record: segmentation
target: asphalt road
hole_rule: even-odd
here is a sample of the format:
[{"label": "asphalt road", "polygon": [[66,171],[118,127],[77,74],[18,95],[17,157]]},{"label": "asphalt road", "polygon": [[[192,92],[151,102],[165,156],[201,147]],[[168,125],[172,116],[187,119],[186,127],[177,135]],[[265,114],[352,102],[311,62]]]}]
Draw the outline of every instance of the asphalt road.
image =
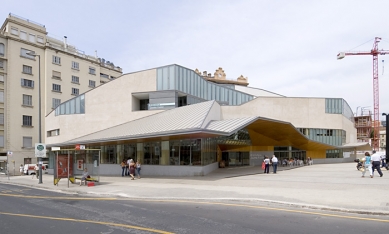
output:
[{"label": "asphalt road", "polygon": [[373,216],[342,213],[333,213],[328,211],[312,210],[294,207],[283,207],[271,204],[257,203],[241,203],[204,201],[162,200],[123,199],[118,197],[89,197],[67,194],[60,194],[54,192],[0,183],[0,233],[8,234],[33,233],[56,233],[60,234],[75,233],[219,233],[227,234],[234,233],[282,233],[317,234],[332,233],[352,234],[361,233],[389,233],[389,216]]}]

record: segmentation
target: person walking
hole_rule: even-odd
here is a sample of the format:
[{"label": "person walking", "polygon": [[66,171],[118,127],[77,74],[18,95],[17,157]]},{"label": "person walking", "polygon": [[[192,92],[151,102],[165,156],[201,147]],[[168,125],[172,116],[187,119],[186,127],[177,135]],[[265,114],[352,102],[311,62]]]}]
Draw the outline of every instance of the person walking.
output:
[{"label": "person walking", "polygon": [[361,159],[364,161],[363,164],[363,170],[361,170],[362,172],[362,176],[363,178],[367,170],[369,170],[370,177],[372,178],[372,170],[371,157],[369,153],[367,151],[365,154],[365,158]]},{"label": "person walking", "polygon": [[133,178],[130,180],[134,180],[135,176],[135,164],[133,160],[131,159],[130,158],[129,170],[130,176]]},{"label": "person walking", "polygon": [[273,168],[273,172],[275,175],[277,171],[278,161],[277,157],[274,155],[273,154],[271,161],[272,161]]},{"label": "person walking", "polygon": [[383,175],[382,170],[381,172],[380,165],[381,159],[379,154],[374,151],[373,150],[373,155],[371,156],[372,164],[372,173],[371,178],[375,177],[374,176],[374,171],[377,170],[377,171],[380,175],[381,178]]},{"label": "person walking", "polygon": [[[37,163],[34,168],[36,177],[38,180],[39,176],[39,166]],[[32,179],[34,176],[33,174]]]},{"label": "person walking", "polygon": [[126,170],[127,172],[126,167],[126,160],[123,160],[121,163],[122,173],[122,177],[126,176],[125,175]]},{"label": "person walking", "polygon": [[265,165],[265,168],[264,173],[269,174],[270,160],[266,155],[264,161]]},{"label": "person walking", "polygon": [[139,160],[137,160],[136,165],[136,170],[138,178],[138,179],[142,178],[140,176],[141,167],[141,164]]},{"label": "person walking", "polygon": [[20,175],[21,177],[24,173],[23,174],[24,169],[23,164],[21,164],[19,169],[20,171]]},{"label": "person walking", "polygon": [[381,156],[382,165],[381,163],[381,168],[385,168],[386,166],[386,155],[381,155],[380,158]]}]

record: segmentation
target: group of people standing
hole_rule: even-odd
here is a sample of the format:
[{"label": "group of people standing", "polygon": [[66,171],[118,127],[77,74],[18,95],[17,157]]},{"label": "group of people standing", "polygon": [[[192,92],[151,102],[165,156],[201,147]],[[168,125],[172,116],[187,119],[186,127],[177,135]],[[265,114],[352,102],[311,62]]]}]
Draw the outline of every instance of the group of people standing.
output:
[{"label": "group of people standing", "polygon": [[383,175],[383,174],[380,168],[381,160],[381,159],[380,155],[375,152],[377,151],[373,151],[373,155],[369,155],[371,154],[368,152],[365,153],[365,157],[362,159],[363,165],[362,173],[362,177],[364,177],[365,174],[368,169],[371,178],[375,177],[374,176],[374,172],[376,169],[380,176],[381,178]]},{"label": "group of people standing", "polygon": [[271,164],[273,168],[273,172],[275,175],[277,171],[278,161],[277,157],[274,154],[270,160],[268,156],[265,156],[262,164],[262,169],[264,169],[264,173],[269,174],[269,170]]},{"label": "group of people standing", "polygon": [[[134,180],[136,175],[137,175],[138,179],[140,179],[141,164],[140,163],[138,159],[136,163],[135,163],[133,159],[129,158],[128,160],[123,159],[122,164],[121,162],[122,172],[122,177],[126,176],[130,176],[132,180]],[[135,173],[136,170],[136,174]]]}]

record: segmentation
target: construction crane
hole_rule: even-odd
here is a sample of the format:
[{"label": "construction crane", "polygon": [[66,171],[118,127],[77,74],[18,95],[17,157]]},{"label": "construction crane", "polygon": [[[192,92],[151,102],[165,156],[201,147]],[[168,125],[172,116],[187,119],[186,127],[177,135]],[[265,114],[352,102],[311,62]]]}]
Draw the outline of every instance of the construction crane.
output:
[{"label": "construction crane", "polygon": [[389,54],[389,51],[385,50],[378,50],[378,44],[381,40],[381,38],[377,37],[375,37],[373,47],[370,51],[362,52],[364,51],[354,52],[340,52],[337,56],[338,60],[342,59],[346,56],[355,55],[372,55],[373,57],[373,86],[374,108],[374,118],[373,127],[374,131],[373,138],[373,149],[377,151],[378,145],[378,141],[377,141],[379,134],[379,93],[378,70],[378,55],[382,55]]}]

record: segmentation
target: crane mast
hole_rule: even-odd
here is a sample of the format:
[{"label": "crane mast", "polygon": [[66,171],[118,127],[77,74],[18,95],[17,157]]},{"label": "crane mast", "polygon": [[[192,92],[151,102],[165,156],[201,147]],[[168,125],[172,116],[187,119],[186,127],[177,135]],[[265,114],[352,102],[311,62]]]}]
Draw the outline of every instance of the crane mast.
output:
[{"label": "crane mast", "polygon": [[374,150],[377,150],[378,146],[379,128],[379,91],[378,68],[378,55],[382,55],[389,54],[389,51],[383,50],[378,50],[378,44],[382,38],[376,37],[375,38],[372,50],[370,51],[362,52],[364,51],[358,52],[340,52],[337,56],[337,60],[342,59],[346,56],[357,55],[372,55],[373,57],[373,91],[374,109],[374,113],[373,130],[374,128],[373,141],[372,146]]}]

